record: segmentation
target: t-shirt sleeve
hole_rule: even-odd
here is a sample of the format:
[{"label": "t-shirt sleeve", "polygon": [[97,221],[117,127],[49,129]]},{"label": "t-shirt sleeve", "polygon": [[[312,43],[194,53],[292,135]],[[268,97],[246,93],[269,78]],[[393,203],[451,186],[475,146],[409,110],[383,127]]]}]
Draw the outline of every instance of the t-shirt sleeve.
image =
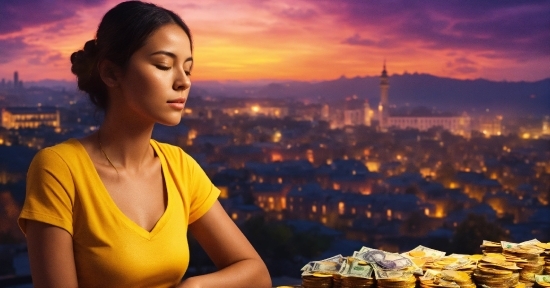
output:
[{"label": "t-shirt sleeve", "polygon": [[219,197],[220,191],[217,187],[215,187],[204,171],[200,166],[193,158],[186,154],[186,156],[190,173],[189,192],[191,200],[190,204],[189,223],[190,224],[202,217],[213,205]]},{"label": "t-shirt sleeve", "polygon": [[65,161],[53,150],[47,148],[38,152],[31,162],[27,175],[26,188],[26,198],[19,218],[18,223],[23,233],[26,233],[26,220],[33,220],[59,227],[73,234],[73,226],[72,222],[73,216],[72,208],[74,203],[75,187],[71,173]]}]

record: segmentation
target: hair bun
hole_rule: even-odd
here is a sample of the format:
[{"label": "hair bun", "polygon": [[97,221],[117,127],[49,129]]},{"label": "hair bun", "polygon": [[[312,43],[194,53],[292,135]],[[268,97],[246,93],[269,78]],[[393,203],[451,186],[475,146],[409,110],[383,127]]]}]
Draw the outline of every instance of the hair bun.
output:
[{"label": "hair bun", "polygon": [[90,57],[95,57],[98,51],[97,46],[95,39],[93,39],[88,41],[87,41],[84,46],[84,49],[83,49],[86,55]]},{"label": "hair bun", "polygon": [[70,60],[72,64],[71,69],[72,73],[77,76],[77,82],[79,89],[89,94],[91,101],[100,107],[105,108],[106,106],[106,98],[102,96],[106,93],[105,88],[101,80],[97,67],[98,49],[95,40],[90,40],[85,43],[83,50],[79,50],[71,54]]}]

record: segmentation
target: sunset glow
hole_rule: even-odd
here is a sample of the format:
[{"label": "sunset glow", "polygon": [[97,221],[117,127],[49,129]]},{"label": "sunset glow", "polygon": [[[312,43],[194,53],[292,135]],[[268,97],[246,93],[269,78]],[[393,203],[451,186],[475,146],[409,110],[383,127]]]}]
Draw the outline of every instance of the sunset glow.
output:
[{"label": "sunset glow", "polygon": [[[379,75],[385,58],[390,73],[416,72],[461,79],[485,78],[491,80],[534,81],[550,77],[550,1],[494,1],[488,2],[466,1],[373,1],[351,0],[341,1],[307,0],[179,1],[157,0],[151,2],[172,10],[179,14],[191,28],[194,39],[195,63],[192,80],[302,80],[311,81],[335,79],[343,75],[347,77]],[[10,78],[16,69],[24,82],[45,79],[75,79],[70,72],[70,55],[93,37],[103,14],[120,1],[106,0],[85,0],[27,1],[8,0],[0,2],[0,78]]]}]

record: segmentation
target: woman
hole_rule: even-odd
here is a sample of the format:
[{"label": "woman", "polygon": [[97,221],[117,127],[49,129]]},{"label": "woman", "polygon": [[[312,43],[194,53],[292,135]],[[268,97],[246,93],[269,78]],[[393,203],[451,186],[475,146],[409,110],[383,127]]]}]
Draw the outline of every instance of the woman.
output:
[{"label": "woman", "polygon": [[[88,93],[93,103],[105,111],[104,121],[98,131],[82,139],[73,139],[42,150],[35,157],[28,171],[26,200],[20,216],[19,223],[27,238],[32,277],[36,287],[271,287],[271,281],[265,265],[254,249],[226,213],[217,200],[219,193],[196,162],[180,148],[151,140],[153,124],[175,125],[179,123],[191,83],[190,76],[193,65],[191,36],[188,28],[178,16],[170,11],[152,4],[131,1],[119,4],[105,15],[97,30],[96,39],[87,42],[83,49],[71,55],[72,71],[77,77],[79,88]],[[189,261],[187,231],[195,237],[219,269],[214,273],[189,278],[181,282]]]}]

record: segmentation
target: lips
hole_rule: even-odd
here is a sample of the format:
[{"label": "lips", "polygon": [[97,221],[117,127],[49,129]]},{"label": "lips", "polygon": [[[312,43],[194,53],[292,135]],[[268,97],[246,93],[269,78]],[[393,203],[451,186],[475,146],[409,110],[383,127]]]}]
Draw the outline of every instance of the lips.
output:
[{"label": "lips", "polygon": [[167,103],[182,103],[182,104],[186,102],[186,99],[184,98],[178,98],[176,99],[175,99],[167,101]]}]

